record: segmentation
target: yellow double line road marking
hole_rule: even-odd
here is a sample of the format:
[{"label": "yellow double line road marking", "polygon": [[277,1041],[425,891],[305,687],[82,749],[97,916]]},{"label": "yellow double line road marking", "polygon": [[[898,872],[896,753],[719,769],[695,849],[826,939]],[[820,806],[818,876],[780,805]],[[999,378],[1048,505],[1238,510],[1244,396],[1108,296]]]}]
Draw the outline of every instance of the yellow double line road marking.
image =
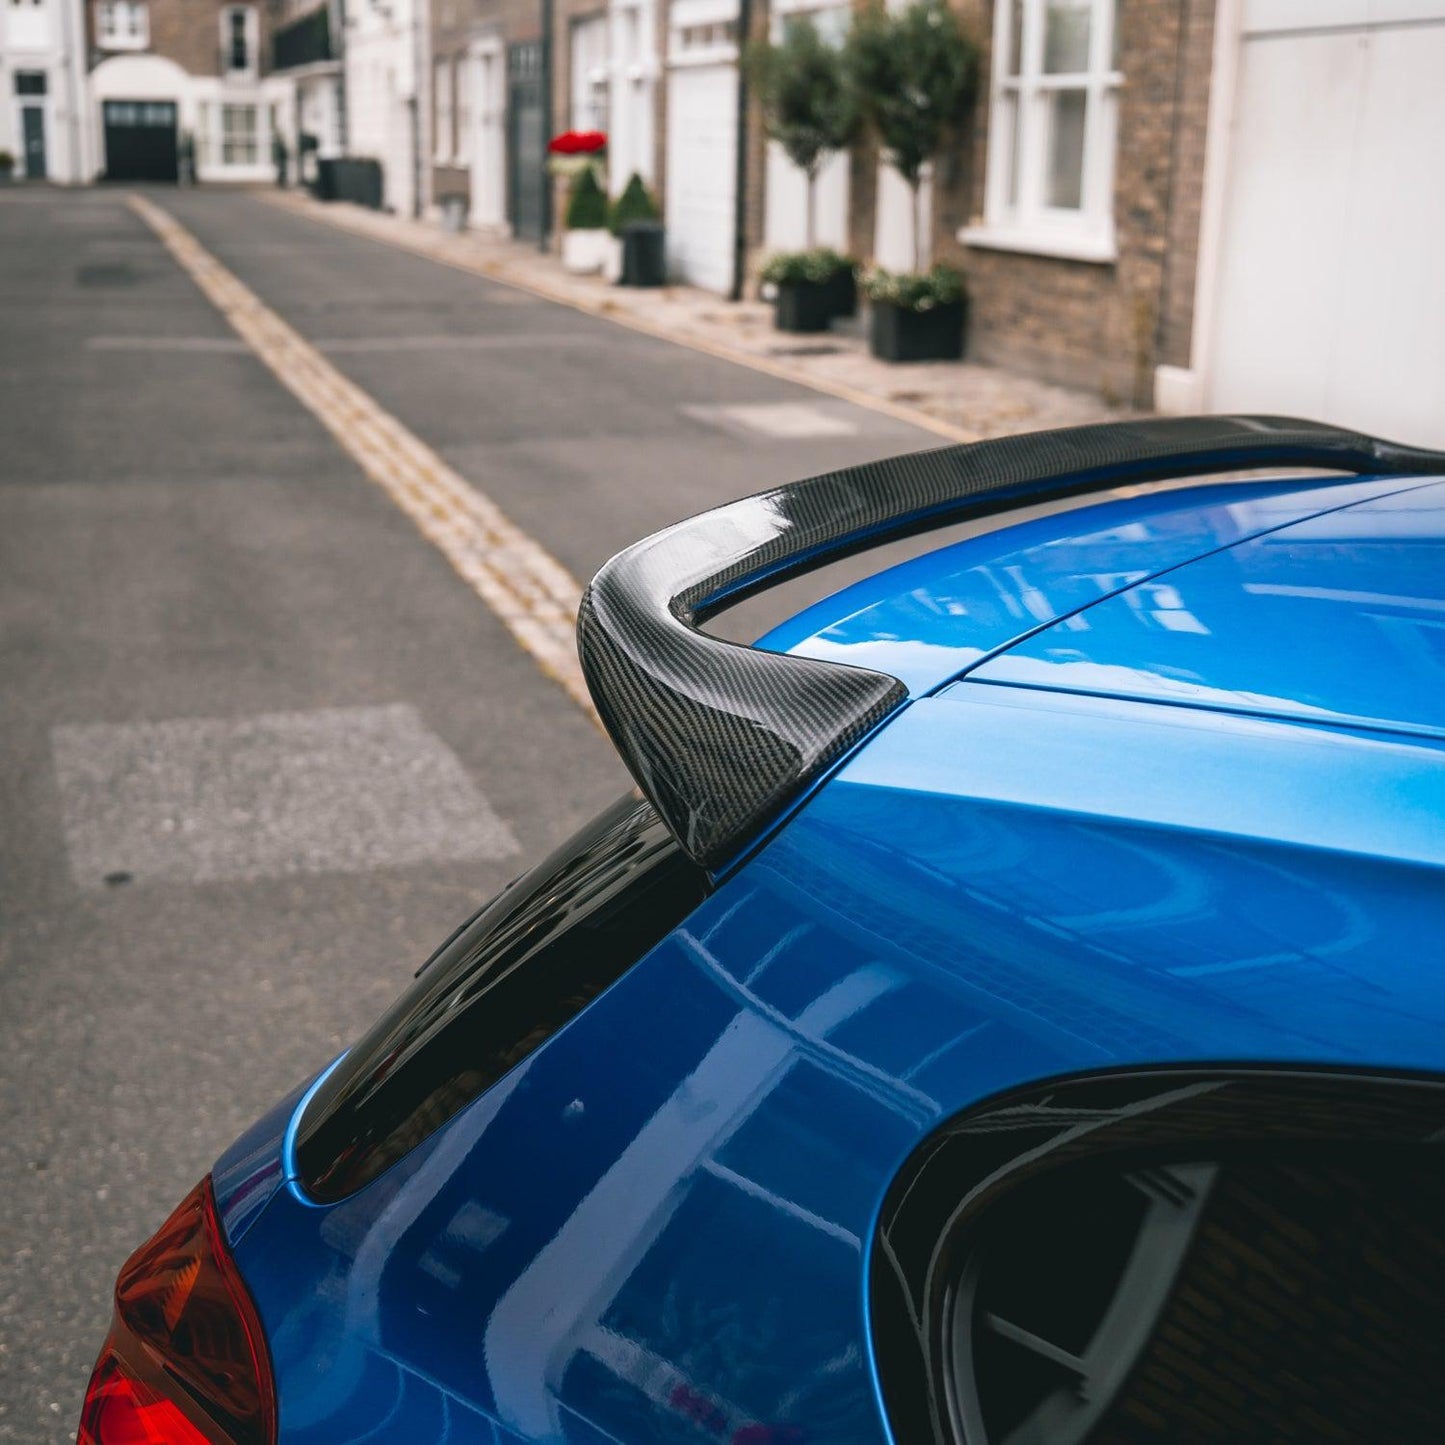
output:
[{"label": "yellow double line road marking", "polygon": [[575,650],[575,623],[582,585],[553,557],[387,411],[341,373],[201,245],[172,215],[140,195],[131,195],[128,204],[148,224],[186,272],[273,374],[314,414],[369,477],[383,488],[508,628],[521,646],[596,720]]}]

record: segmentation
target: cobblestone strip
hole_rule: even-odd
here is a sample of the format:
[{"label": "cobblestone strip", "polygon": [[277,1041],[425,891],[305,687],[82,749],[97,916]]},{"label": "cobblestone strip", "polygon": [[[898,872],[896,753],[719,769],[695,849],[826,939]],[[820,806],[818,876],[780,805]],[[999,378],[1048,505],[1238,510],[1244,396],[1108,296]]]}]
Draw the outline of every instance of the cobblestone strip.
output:
[{"label": "cobblestone strip", "polygon": [[374,482],[381,486],[499,618],[545,673],[557,681],[580,707],[596,718],[576,654],[575,623],[582,585],[552,556],[374,400],[341,373],[202,246],[194,236],[164,210],[143,196],[131,195],[128,205],[147,223],[195,283],[278,379],[315,415]]}]

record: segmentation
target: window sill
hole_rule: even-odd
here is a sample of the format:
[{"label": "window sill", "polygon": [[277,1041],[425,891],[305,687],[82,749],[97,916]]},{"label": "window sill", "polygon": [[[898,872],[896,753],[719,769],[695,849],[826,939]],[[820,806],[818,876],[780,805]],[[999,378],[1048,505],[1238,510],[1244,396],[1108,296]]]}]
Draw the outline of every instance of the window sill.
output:
[{"label": "window sill", "polygon": [[1017,230],[986,225],[965,227],[957,232],[958,241],[972,247],[1037,255],[1097,264],[1111,264],[1118,260],[1118,252],[1112,237],[1096,238],[1062,235],[1048,232]]}]

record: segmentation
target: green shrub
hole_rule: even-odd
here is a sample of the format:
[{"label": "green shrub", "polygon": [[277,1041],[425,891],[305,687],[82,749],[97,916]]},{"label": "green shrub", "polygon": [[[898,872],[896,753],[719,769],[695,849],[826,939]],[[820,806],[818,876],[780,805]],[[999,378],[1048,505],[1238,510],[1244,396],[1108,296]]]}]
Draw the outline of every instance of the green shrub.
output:
[{"label": "green shrub", "polygon": [[851,28],[847,49],[848,66],[866,118],[876,132],[887,161],[908,185],[913,197],[914,271],[920,267],[922,254],[921,187],[923,169],[942,149],[948,130],[959,121],[974,95],[978,64],[978,45],[943,0],[915,0],[901,11],[888,11],[880,0],[870,0]]},{"label": "green shrub", "polygon": [[763,282],[777,284],[794,284],[804,282],[827,283],[841,273],[857,268],[854,261],[829,248],[816,248],[812,250],[776,253],[769,258],[761,269],[760,278]]},{"label": "green shrub", "polygon": [[15,162],[15,156],[9,151],[0,147],[0,170],[9,170],[14,168]]},{"label": "green shrub", "polygon": [[633,222],[659,220],[660,215],[656,202],[638,174],[634,172],[623,191],[612,205],[609,224],[614,234],[619,234],[626,225]]},{"label": "green shrub", "polygon": [[578,174],[571,188],[565,219],[566,228],[572,230],[592,230],[605,228],[608,223],[608,203],[606,195],[598,181],[594,168],[589,166]]},{"label": "green shrub", "polygon": [[953,268],[939,263],[926,272],[895,273],[876,266],[869,269],[861,279],[861,288],[870,300],[886,302],[910,311],[923,312],[964,299],[966,292],[962,275]]}]

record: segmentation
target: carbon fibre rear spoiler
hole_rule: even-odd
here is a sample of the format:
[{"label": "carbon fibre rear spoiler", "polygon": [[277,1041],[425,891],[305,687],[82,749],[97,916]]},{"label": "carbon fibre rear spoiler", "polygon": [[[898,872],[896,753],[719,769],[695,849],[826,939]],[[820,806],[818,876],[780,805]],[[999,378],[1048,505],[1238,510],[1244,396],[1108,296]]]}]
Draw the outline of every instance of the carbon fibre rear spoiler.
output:
[{"label": "carbon fibre rear spoiler", "polygon": [[705,635],[698,624],[723,607],[785,579],[876,544],[979,515],[1134,483],[1263,467],[1320,467],[1353,474],[1445,474],[1445,454],[1399,445],[1326,425],[1287,418],[1224,416],[1142,420],[1064,429],[909,454],[778,487],[706,512],[656,533],[618,554],[600,570],[584,594],[578,620],[579,657],[597,710],[636,781],[691,858],[710,870],[725,865],[793,799],[905,700],[905,686],[890,674],[757,650]]}]

